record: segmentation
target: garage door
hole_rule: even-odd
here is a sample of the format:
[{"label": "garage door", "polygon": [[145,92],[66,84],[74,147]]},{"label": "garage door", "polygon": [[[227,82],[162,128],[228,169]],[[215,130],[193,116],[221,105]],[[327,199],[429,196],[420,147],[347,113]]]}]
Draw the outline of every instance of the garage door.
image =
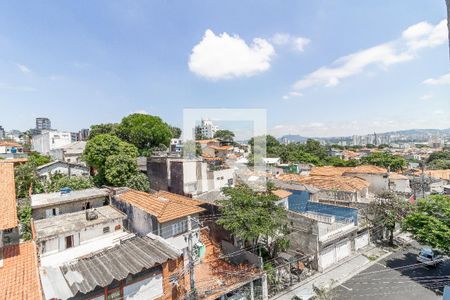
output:
[{"label": "garage door", "polygon": [[355,249],[357,250],[366,246],[369,244],[369,234],[370,233],[366,232],[355,238]]},{"label": "garage door", "polygon": [[351,242],[348,240],[346,240],[336,245],[336,260],[339,261],[344,258],[350,255],[351,253]]},{"label": "garage door", "polygon": [[330,247],[321,251],[320,253],[319,260],[319,267],[323,269],[322,270],[334,264],[336,260],[335,251],[335,247],[333,246],[331,247]]}]

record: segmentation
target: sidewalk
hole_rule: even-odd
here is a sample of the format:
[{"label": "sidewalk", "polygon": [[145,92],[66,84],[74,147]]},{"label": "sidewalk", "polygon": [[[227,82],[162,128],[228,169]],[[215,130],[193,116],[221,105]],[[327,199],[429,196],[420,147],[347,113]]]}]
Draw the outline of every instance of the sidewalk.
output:
[{"label": "sidewalk", "polygon": [[[356,274],[371,266],[381,259],[392,253],[373,246],[366,249],[361,253],[357,253],[344,260],[339,264],[323,273],[319,273],[292,287],[286,291],[271,298],[273,300],[290,300],[295,296],[305,300],[311,298],[314,294],[313,289],[313,285],[320,287],[322,287],[330,284],[332,280],[335,280],[335,286],[337,286],[344,282]],[[377,257],[374,261],[366,257]]]}]

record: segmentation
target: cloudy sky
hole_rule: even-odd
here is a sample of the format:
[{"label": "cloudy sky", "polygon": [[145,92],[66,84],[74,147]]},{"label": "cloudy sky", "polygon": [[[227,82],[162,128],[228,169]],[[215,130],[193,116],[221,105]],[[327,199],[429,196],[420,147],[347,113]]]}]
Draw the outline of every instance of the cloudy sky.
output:
[{"label": "cloudy sky", "polygon": [[360,134],[410,128],[450,128],[450,78],[445,4],[443,0],[396,0],[362,1],[358,0],[262,1],[88,1],[81,1],[38,1],[20,5],[18,1],[0,1],[0,124],[7,129],[26,129],[34,126],[34,118],[40,116],[50,117],[55,128],[74,131],[101,122],[115,122],[131,112],[145,112],[161,116],[167,122],[182,127],[183,108],[267,108],[269,132],[279,136],[283,134],[299,134],[307,136],[328,136]]}]

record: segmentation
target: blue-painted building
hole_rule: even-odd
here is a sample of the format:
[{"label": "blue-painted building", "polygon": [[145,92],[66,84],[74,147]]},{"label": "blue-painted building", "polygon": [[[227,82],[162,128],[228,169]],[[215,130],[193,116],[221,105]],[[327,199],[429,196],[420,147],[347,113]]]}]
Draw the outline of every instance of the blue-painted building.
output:
[{"label": "blue-painted building", "polygon": [[289,209],[296,212],[311,212],[319,214],[328,215],[334,216],[337,221],[353,221],[356,226],[358,219],[358,210],[354,208],[351,208],[333,205],[310,201],[310,193],[305,190],[289,190],[293,194],[288,197]]}]

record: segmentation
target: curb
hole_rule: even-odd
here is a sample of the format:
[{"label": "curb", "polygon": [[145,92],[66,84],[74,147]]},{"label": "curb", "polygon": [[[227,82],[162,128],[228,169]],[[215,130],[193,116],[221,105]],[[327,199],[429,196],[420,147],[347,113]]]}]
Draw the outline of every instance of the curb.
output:
[{"label": "curb", "polygon": [[[325,272],[316,274],[301,282],[297,284],[290,287],[282,293],[276,295],[270,298],[270,300],[274,300],[305,285],[327,273],[332,271],[344,264],[348,262],[361,255],[367,258],[363,253],[357,253],[333,267],[329,269]],[[376,259],[368,262],[364,264],[354,272],[353,272],[340,280],[336,281],[336,287],[339,286],[346,281],[351,278],[355,275],[365,270],[393,253],[394,252],[388,251]],[[374,246],[370,250],[378,247]],[[387,251],[384,248],[383,251]]]}]

